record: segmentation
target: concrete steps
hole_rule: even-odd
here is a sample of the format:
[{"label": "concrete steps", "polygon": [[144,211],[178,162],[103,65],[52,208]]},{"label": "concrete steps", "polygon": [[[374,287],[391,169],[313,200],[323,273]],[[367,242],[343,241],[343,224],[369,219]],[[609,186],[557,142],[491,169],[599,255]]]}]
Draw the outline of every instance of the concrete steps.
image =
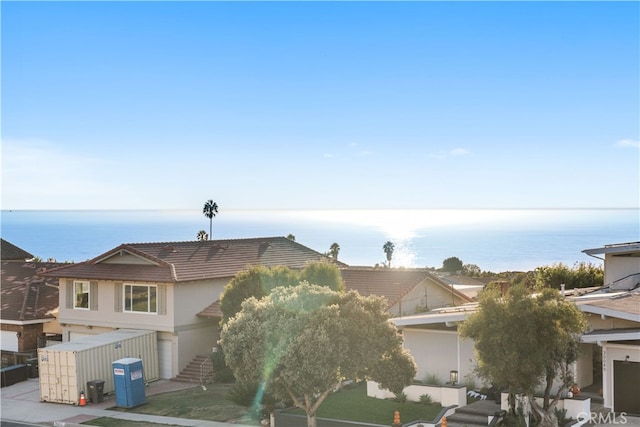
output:
[{"label": "concrete steps", "polygon": [[499,405],[494,402],[488,401],[482,401],[474,402],[466,406],[456,409],[455,413],[447,417],[447,427],[454,427],[487,426],[489,421],[489,416],[493,415],[500,410]]},{"label": "concrete steps", "polygon": [[[210,383],[213,379],[213,372],[206,367],[209,356],[196,356],[177,376],[171,379],[173,381],[199,384]],[[205,367],[203,371],[203,363]]]}]

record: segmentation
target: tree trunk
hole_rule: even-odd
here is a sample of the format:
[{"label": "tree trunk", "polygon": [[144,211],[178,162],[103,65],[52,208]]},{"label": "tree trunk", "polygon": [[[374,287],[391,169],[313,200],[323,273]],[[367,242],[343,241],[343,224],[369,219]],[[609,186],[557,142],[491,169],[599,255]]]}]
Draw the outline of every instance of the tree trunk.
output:
[{"label": "tree trunk", "polygon": [[558,420],[556,414],[555,415],[556,402],[551,403],[548,408],[544,408],[539,405],[535,399],[533,395],[529,395],[529,400],[531,405],[531,409],[535,417],[539,422],[538,427],[558,427]]},{"label": "tree trunk", "polygon": [[316,415],[315,413],[311,414],[307,413],[307,427],[317,427],[317,420]]},{"label": "tree trunk", "polygon": [[543,413],[543,416],[538,425],[538,427],[558,427],[558,420],[554,412],[555,411],[548,411],[548,410]]}]

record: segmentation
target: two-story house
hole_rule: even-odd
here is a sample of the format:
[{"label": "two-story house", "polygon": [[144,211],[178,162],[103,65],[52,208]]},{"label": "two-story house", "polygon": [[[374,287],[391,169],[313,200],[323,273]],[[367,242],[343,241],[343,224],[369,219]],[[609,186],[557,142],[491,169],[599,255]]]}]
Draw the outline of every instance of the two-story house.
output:
[{"label": "two-story house", "polygon": [[60,279],[59,316],[64,341],[72,341],[82,337],[125,328],[157,331],[159,371],[160,378],[174,378],[198,355],[210,353],[218,340],[218,316],[206,316],[207,308],[217,301],[225,286],[235,274],[250,265],[284,265],[294,269],[302,269],[307,262],[325,259],[324,255],[284,237],[202,241],[123,244],[86,262],[70,265],[48,272],[46,276]]}]

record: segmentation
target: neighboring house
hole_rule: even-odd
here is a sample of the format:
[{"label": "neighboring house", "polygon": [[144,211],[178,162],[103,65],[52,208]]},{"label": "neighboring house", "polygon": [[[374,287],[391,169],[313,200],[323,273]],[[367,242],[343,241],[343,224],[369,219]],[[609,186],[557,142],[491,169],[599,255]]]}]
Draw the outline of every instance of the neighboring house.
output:
[{"label": "neighboring house", "polygon": [[157,331],[160,378],[175,378],[196,356],[210,353],[218,340],[219,308],[217,302],[226,284],[240,271],[251,265],[284,265],[294,269],[302,269],[307,262],[326,259],[324,255],[284,237],[153,243],[123,244],[91,260],[63,267],[48,273],[48,276],[60,279],[60,297],[59,320],[63,329],[63,341],[72,341],[87,335],[93,335],[122,328],[132,328]]},{"label": "neighboring house", "polygon": [[478,294],[486,285],[486,283],[475,278],[458,274],[436,273],[438,278],[443,282],[472,299],[476,299]]},{"label": "neighboring house", "polygon": [[55,336],[60,333],[60,327],[54,314],[58,306],[58,279],[45,278],[40,274],[48,269],[59,267],[62,264],[36,262],[33,255],[1,238],[1,252],[2,264],[0,277],[1,281],[1,295],[0,322],[1,326],[0,345],[2,352],[2,366],[25,362],[24,359],[35,356],[37,348],[45,345],[47,337]]},{"label": "neighboring house", "polygon": [[391,316],[400,316],[422,312],[439,307],[456,306],[471,302],[471,298],[455,289],[455,287],[446,283],[440,278],[426,269],[349,267],[341,270],[346,289],[358,291],[363,296],[373,295],[384,296],[388,301],[388,310]]},{"label": "neighboring house", "polygon": [[[573,370],[579,388],[597,392],[601,390],[605,407],[620,412],[640,414],[640,356],[640,243],[619,244],[583,251],[590,254],[604,254],[605,286],[597,290],[570,297],[587,316],[590,326],[589,330],[582,338],[583,343],[580,357]],[[478,305],[474,303],[456,307],[437,309],[425,314],[396,318],[391,320],[402,330],[405,347],[412,353],[418,368],[417,379],[423,380],[427,377],[435,377],[447,382],[451,371],[457,371],[461,382],[474,382],[481,385],[473,372],[476,362],[472,340],[462,340],[457,333],[457,325],[478,309]]]}]

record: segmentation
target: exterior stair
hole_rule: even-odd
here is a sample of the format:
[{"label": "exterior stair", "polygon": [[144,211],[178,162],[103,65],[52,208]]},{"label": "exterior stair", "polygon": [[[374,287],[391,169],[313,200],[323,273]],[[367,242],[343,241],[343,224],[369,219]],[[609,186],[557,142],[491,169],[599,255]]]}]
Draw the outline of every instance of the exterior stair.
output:
[{"label": "exterior stair", "polygon": [[213,382],[213,371],[210,357],[207,355],[199,355],[194,358],[177,376],[171,379],[172,381],[192,383],[200,385]]},{"label": "exterior stair", "polygon": [[487,426],[489,422],[489,418],[488,417],[493,415],[500,410],[500,406],[493,401],[481,400],[456,409],[455,413],[447,417],[447,427],[456,427]]}]

